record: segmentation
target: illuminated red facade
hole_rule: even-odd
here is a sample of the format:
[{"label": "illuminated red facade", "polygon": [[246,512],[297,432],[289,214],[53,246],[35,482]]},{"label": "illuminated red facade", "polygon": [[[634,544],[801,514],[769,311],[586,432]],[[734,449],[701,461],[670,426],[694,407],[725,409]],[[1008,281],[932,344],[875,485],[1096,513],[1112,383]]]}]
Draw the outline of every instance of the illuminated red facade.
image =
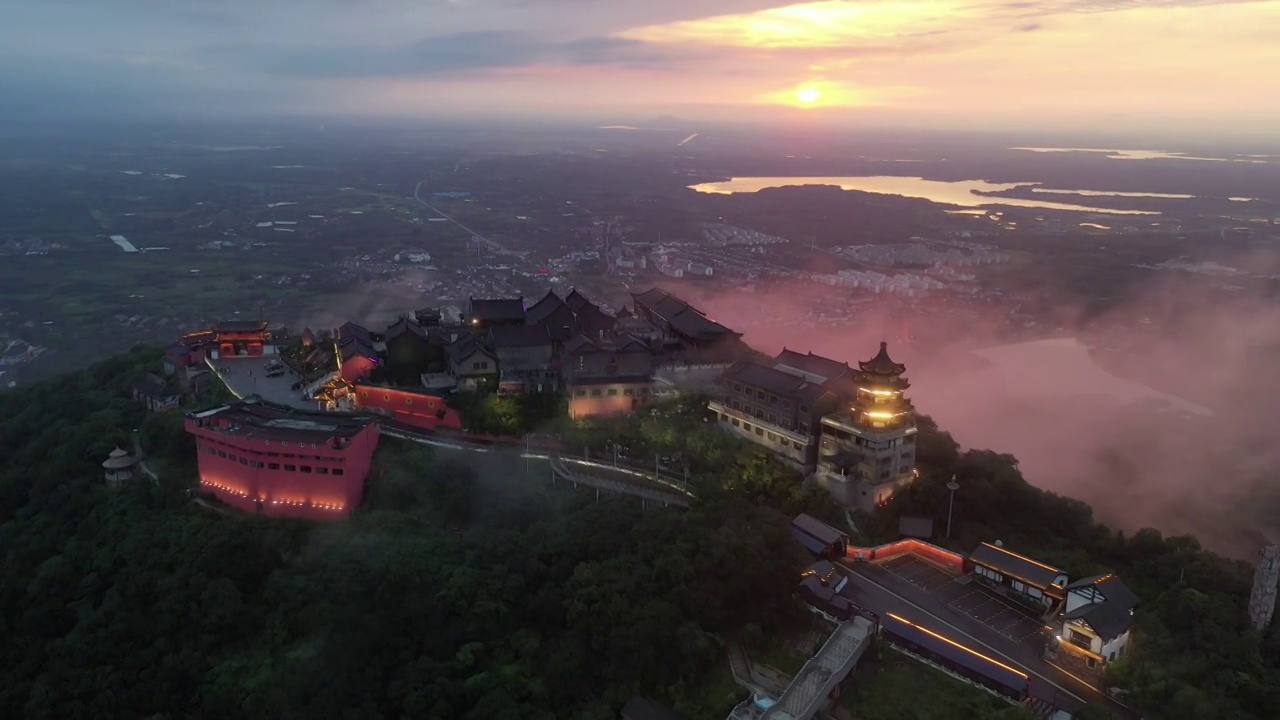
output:
[{"label": "illuminated red facade", "polygon": [[252,400],[186,416],[185,429],[196,438],[201,487],[232,507],[271,516],[287,516],[321,520],[346,518],[362,501],[364,483],[378,439],[377,425],[371,419],[303,411]]},{"label": "illuminated red facade", "polygon": [[462,428],[461,417],[457,410],[446,405],[443,398],[423,393],[367,385],[357,384],[353,391],[354,400],[359,410],[389,416],[398,422],[434,430],[439,427]]}]

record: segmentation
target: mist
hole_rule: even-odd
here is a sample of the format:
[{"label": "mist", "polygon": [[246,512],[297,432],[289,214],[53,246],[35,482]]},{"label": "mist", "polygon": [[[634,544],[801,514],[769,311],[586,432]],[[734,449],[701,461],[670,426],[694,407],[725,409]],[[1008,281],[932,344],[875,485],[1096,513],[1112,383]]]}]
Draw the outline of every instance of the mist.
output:
[{"label": "mist", "polygon": [[[856,322],[823,321],[823,306],[851,305],[823,287],[820,296],[812,285],[782,284],[689,299],[717,320],[742,333],[750,346],[772,355],[785,347],[851,363],[871,358],[884,338],[894,359],[906,363],[911,398],[920,412],[931,416],[966,449],[990,449],[1015,456],[1026,479],[1036,487],[1089,502],[1099,520],[1128,532],[1152,526],[1168,534],[1194,534],[1206,548],[1238,557],[1252,557],[1259,545],[1280,536],[1280,486],[1275,483],[1280,454],[1274,431],[1280,421],[1280,367],[1280,308],[1269,297],[1269,280],[1251,289],[1191,274],[1154,273],[1110,310],[1086,317],[1082,307],[1060,304],[1053,325],[1011,322],[1006,308],[981,302],[916,300],[911,308],[868,299],[855,305]],[[1226,264],[1265,276],[1276,271],[1275,256],[1251,255]],[[801,318],[826,327],[806,328],[797,323]]]}]

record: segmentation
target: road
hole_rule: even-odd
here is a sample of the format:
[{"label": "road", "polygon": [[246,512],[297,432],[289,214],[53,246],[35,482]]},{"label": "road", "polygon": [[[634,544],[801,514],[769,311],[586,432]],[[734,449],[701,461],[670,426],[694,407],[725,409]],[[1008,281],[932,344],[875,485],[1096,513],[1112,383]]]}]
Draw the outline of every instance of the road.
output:
[{"label": "road", "polygon": [[414,194],[415,200],[419,203],[452,223],[469,234],[476,240],[485,244],[489,247],[491,251],[499,253],[507,253],[506,249],[498,243],[485,237],[434,206],[428,203],[420,197],[420,192],[422,183],[420,180],[415,187]]},{"label": "road", "polygon": [[1045,661],[1033,647],[1012,640],[996,633],[983,623],[934,599],[926,592],[881,567],[866,562],[842,561],[842,565],[851,578],[841,593],[852,602],[878,614],[890,612],[926,625],[941,626],[958,638],[964,638],[1026,672],[1031,678],[1031,694],[1073,713],[1085,704],[1100,704],[1121,717],[1138,720],[1140,715],[1113,700],[1072,675]]}]

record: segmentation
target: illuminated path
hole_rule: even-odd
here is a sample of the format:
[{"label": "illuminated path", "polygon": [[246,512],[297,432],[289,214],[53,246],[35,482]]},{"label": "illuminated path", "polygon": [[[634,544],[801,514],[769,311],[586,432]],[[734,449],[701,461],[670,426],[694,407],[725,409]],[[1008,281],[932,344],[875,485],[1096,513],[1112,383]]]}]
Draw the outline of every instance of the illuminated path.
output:
[{"label": "illuminated path", "polygon": [[641,498],[645,502],[687,508],[693,498],[693,494],[675,482],[646,473],[591,461],[549,454],[490,447],[418,433],[401,426],[379,421],[381,434],[421,444],[453,450],[480,453],[497,452],[530,460],[549,461],[552,473],[552,481],[561,480],[603,491],[623,494]]}]

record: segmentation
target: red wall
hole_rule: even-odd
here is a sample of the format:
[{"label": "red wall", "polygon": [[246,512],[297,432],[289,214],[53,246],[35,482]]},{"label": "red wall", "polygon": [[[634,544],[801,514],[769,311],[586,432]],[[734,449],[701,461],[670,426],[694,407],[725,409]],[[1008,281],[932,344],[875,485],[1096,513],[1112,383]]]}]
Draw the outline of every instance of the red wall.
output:
[{"label": "red wall", "polygon": [[[186,422],[187,431],[196,437],[201,486],[229,505],[248,512],[256,512],[261,498],[263,513],[270,516],[287,516],[314,519],[343,519],[363,501],[363,486],[378,439],[376,424],[371,423],[356,435],[345,448],[335,449],[318,442],[314,448],[308,442],[301,448],[297,442],[228,436],[210,428],[202,428],[189,417]],[[285,465],[313,467],[312,473],[284,470]],[[261,463],[262,467],[240,463],[239,458]],[[330,470],[326,475],[318,472],[319,468]],[[278,470],[269,468],[272,463],[280,465]],[[217,452],[225,452],[229,457],[221,457]],[[341,469],[342,475],[333,474],[336,469]]]},{"label": "red wall", "polygon": [[371,358],[360,355],[354,355],[350,358],[341,362],[341,375],[343,379],[349,382],[354,382],[360,379],[368,377],[376,365],[376,361]]},{"label": "red wall", "polygon": [[882,561],[908,553],[920,556],[959,574],[965,573],[963,556],[923,541],[910,538],[871,548],[848,547],[845,557],[869,561]]},{"label": "red wall", "polygon": [[[461,428],[462,424],[459,412],[447,406],[443,398],[434,395],[366,385],[357,385],[354,394],[356,404],[363,410],[391,416],[398,422],[430,429],[440,427]],[[441,410],[445,411],[442,417],[438,415]]]}]

